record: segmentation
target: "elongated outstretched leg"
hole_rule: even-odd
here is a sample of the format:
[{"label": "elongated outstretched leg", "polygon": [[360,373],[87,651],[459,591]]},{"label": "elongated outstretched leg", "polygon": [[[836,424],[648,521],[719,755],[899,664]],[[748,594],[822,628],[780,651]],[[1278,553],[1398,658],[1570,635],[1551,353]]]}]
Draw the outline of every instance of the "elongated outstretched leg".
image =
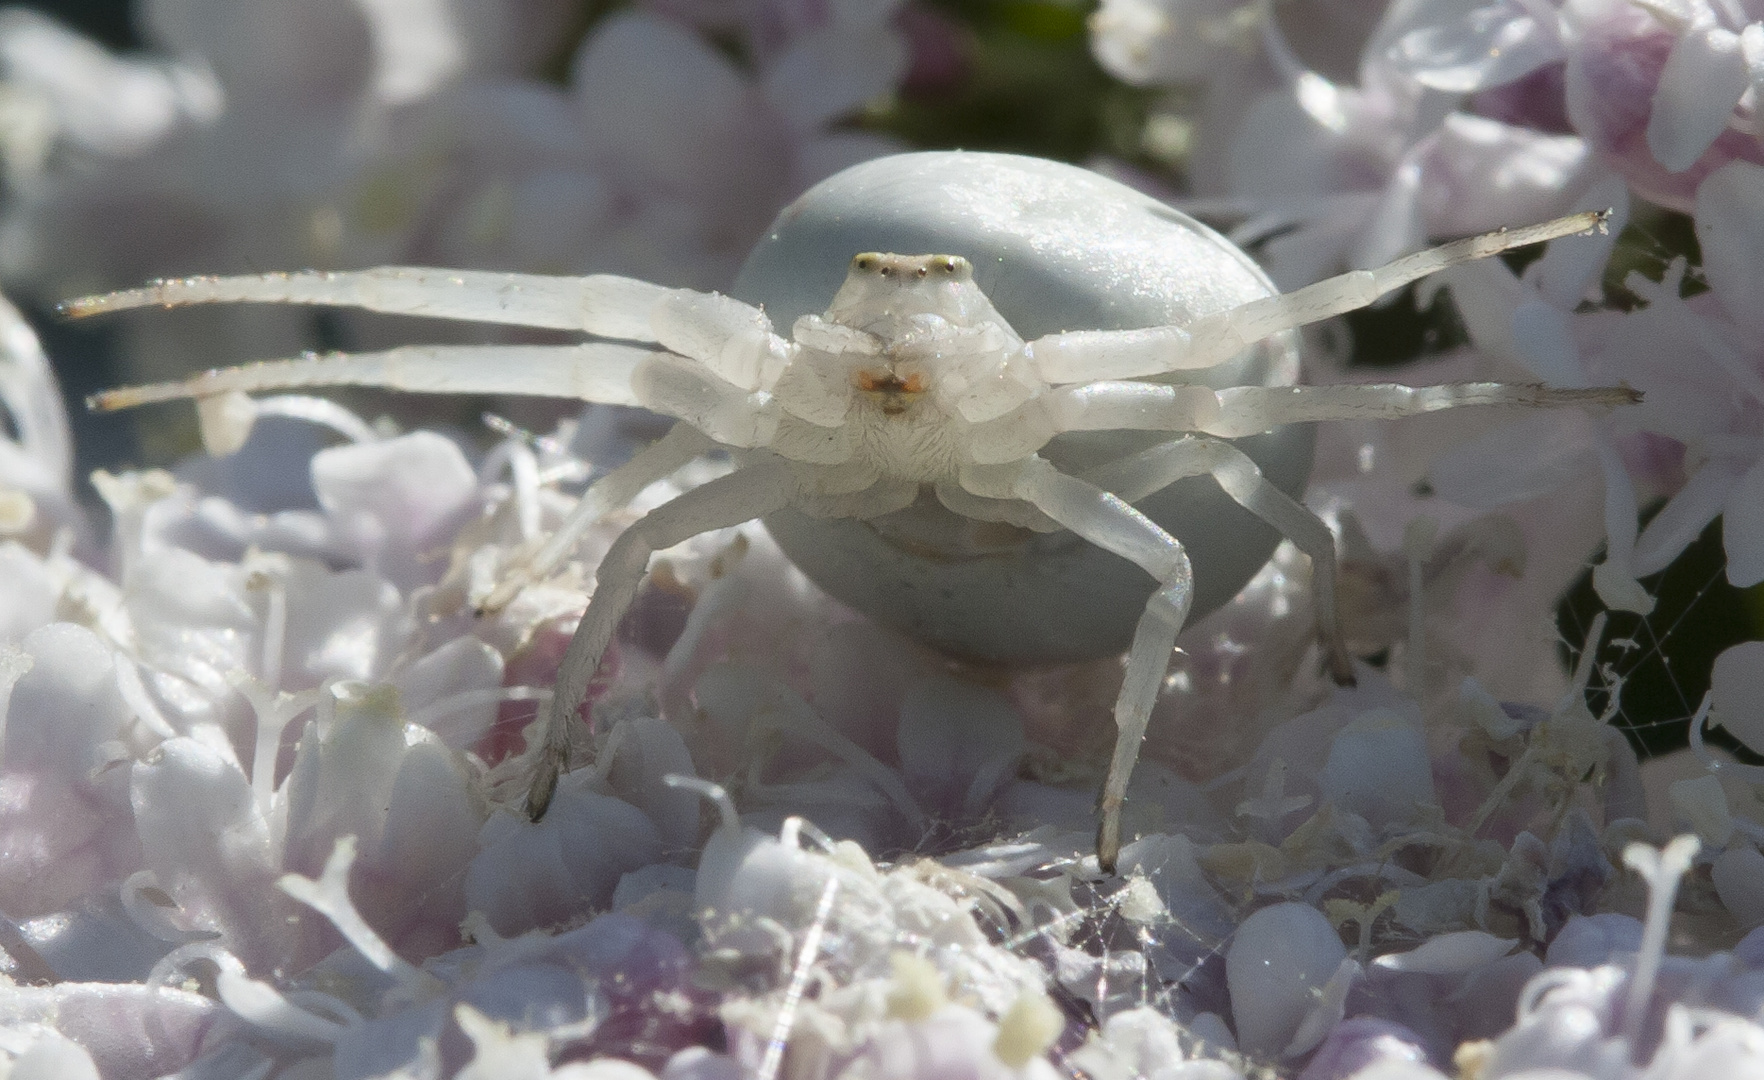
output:
[{"label": "elongated outstretched leg", "polygon": [[1451,266],[1488,257],[1518,247],[1602,228],[1609,211],[1583,213],[1524,228],[1506,229],[1460,240],[1400,258],[1378,269],[1352,271],[1292,292],[1259,299],[1179,325],[1131,331],[1077,331],[1046,336],[1029,343],[1026,349],[1042,379],[1053,384],[1132,378],[1216,366],[1253,344],[1279,333],[1362,308],[1406,285]]},{"label": "elongated outstretched leg", "polygon": [[338,386],[368,386],[415,392],[533,395],[629,405],[639,404],[631,386],[634,371],[641,362],[661,354],[655,350],[614,343],[597,342],[574,345],[543,346],[513,345],[407,346],[376,352],[325,354],[211,370],[184,380],[106,390],[87,399],[91,408],[107,411],[165,401],[301,387]]},{"label": "elongated outstretched leg", "polygon": [[636,453],[631,459],[606,473],[587,488],[572,511],[549,538],[530,558],[511,568],[479,606],[479,614],[497,611],[508,604],[525,585],[548,576],[573,552],[587,529],[607,514],[628,504],[646,487],[670,475],[716,444],[686,423],[677,423],[665,436]]},{"label": "elongated outstretched leg", "polygon": [[571,277],[416,267],[389,266],[357,271],[311,271],[228,277],[207,276],[158,281],[139,288],[69,300],[60,305],[61,313],[76,318],[143,307],[236,302],[287,303],[350,307],[385,313],[580,331],[606,337],[652,342],[658,340],[648,320],[654,306],[678,291],[635,279],[606,275]]},{"label": "elongated outstretched leg", "polygon": [[[747,390],[770,389],[792,354],[790,344],[772,333],[771,323],[762,310],[720,294],[674,289],[613,275],[569,277],[408,267],[382,267],[363,271],[278,273],[235,277],[202,277],[160,281],[140,288],[68,300],[59,307],[64,314],[76,318],[143,307],[235,302],[290,303],[351,307],[385,313],[578,331],[602,337],[657,343],[700,362],[715,375]],[[580,396],[549,390],[553,396]]]},{"label": "elongated outstretched leg", "polygon": [[1397,384],[1376,384],[1281,387],[1235,387],[1216,392],[1220,407],[1219,416],[1196,429],[1231,439],[1263,431],[1288,423],[1331,420],[1389,420],[1455,408],[1484,406],[1581,407],[1599,410],[1641,402],[1641,393],[1627,386],[1560,388],[1537,385],[1494,383],[1458,383],[1415,387]]},{"label": "elongated outstretched leg", "polygon": [[968,451],[977,462],[995,464],[1018,460],[1042,448],[1053,436],[1070,431],[1114,430],[1189,431],[1230,438],[1259,433],[1288,423],[1351,419],[1394,419],[1453,408],[1478,406],[1581,407],[1600,409],[1636,403],[1642,395],[1628,387],[1555,388],[1532,384],[1462,383],[1415,387],[1397,384],[1209,388],[1203,385],[1112,381],[1057,388],[999,419],[973,426]]},{"label": "elongated outstretched leg", "polygon": [[[1193,579],[1190,561],[1179,541],[1115,494],[1087,481],[1060,472],[1039,456],[1024,464],[1007,494],[1029,502],[1056,521],[1088,541],[1125,558],[1145,569],[1158,583],[1137,624],[1128,656],[1124,681],[1114,708],[1117,739],[1099,802],[1100,818],[1097,840],[1098,861],[1106,871],[1115,869],[1121,842],[1121,808],[1156,696],[1172,655],[1176,639],[1193,601]],[[977,494],[995,494],[982,488]]]},{"label": "elongated outstretched leg", "polygon": [[1191,436],[1165,443],[1089,471],[1081,478],[1121,497],[1126,502],[1133,503],[1185,477],[1210,474],[1232,499],[1290,539],[1311,561],[1316,622],[1332,676],[1339,685],[1354,684],[1353,664],[1342,634],[1336,604],[1336,555],[1333,535],[1316,515],[1266,479],[1253,460],[1233,445],[1213,438]]},{"label": "elongated outstretched leg", "polygon": [[528,812],[535,821],[543,815],[568,764],[572,718],[583,701],[619,621],[634,600],[652,554],[704,532],[736,525],[787,507],[796,491],[789,467],[773,460],[753,463],[685,493],[644,515],[613,542],[596,573],[596,584],[588,606],[563,657],[553,695],[546,709],[543,737],[528,795]]}]

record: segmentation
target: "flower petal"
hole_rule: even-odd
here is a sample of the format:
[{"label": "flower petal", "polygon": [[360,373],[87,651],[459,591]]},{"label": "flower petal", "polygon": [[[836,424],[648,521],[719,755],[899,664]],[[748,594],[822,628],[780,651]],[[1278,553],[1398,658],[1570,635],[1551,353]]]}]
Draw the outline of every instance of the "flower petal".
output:
[{"label": "flower petal", "polygon": [[1724,544],[1727,555],[1727,576],[1730,583],[1743,589],[1764,581],[1764,459],[1751,466],[1730,493],[1724,507]]},{"label": "flower petal", "polygon": [[1710,175],[1697,190],[1695,230],[1702,251],[1704,272],[1712,288],[1734,320],[1755,335],[1764,334],[1764,167],[1747,162],[1733,161]]},{"label": "flower petal", "polygon": [[1662,570],[1682,552],[1721,511],[1744,467],[1727,460],[1714,460],[1699,469],[1650,522],[1637,541],[1635,552],[1635,570],[1638,575],[1648,575]]},{"label": "flower petal", "polygon": [[1587,483],[1597,466],[1594,435],[1586,417],[1564,413],[1529,417],[1514,424],[1498,427],[1472,442],[1454,448],[1435,461],[1429,473],[1430,482],[1441,497],[1462,506],[1484,509],[1547,494],[1573,483]]},{"label": "flower petal", "polygon": [[1459,0],[1437,1],[1413,18],[1412,27],[1386,50],[1384,59],[1397,70],[1434,89],[1456,93],[1471,93],[1512,81],[1564,55],[1554,25],[1539,22],[1519,0],[1503,0],[1462,10]]},{"label": "flower petal", "polygon": [[797,131],[810,132],[827,121],[848,114],[892,89],[906,73],[908,62],[907,48],[899,33],[885,25],[857,29],[833,23],[814,30],[797,39],[763,76],[764,94]]},{"label": "flower petal", "polygon": [[1573,203],[1568,212],[1590,210],[1611,212],[1604,229],[1590,234],[1562,237],[1549,243],[1543,257],[1526,269],[1525,280],[1533,284],[1553,306],[1571,312],[1596,284],[1629,217],[1629,198],[1627,185],[1620,175],[1609,174]]},{"label": "flower petal", "polygon": [[1737,33],[1715,27],[1686,32],[1672,48],[1653,99],[1653,107],[1646,133],[1648,146],[1654,157],[1672,173],[1689,169],[1724,130],[1736,104],[1751,82]]},{"label": "flower petal", "polygon": [[1715,659],[1711,674],[1711,719],[1756,752],[1764,752],[1764,641],[1748,641],[1730,647]]}]

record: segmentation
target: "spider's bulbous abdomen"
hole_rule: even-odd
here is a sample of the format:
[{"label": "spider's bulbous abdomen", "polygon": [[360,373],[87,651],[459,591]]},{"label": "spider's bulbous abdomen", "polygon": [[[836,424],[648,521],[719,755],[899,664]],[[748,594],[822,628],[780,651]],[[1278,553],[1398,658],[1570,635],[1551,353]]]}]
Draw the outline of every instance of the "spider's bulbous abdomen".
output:
[{"label": "spider's bulbous abdomen", "polygon": [[[896,156],[859,165],[817,186],[786,210],[750,256],[732,292],[764,307],[780,326],[810,314],[851,334],[885,328],[886,319],[925,313],[984,333],[986,318],[926,305],[914,312],[894,284],[854,279],[859,253],[948,252],[971,263],[973,293],[953,292],[942,299],[980,297],[1015,343],[1069,330],[1114,330],[1185,323],[1276,291],[1248,257],[1208,228],[1126,187],[1072,166],[1008,155],[942,152]],[[1015,543],[978,548],[959,542],[971,522],[923,499],[920,505],[874,522],[812,519],[788,510],[765,519],[775,538],[802,569],[835,596],[878,619],[951,652],[1000,660],[1039,661],[1101,656],[1124,650],[1153,585],[1144,571],[1065,532],[1020,535]],[[1184,480],[1137,505],[1183,540],[1194,562],[1196,616],[1227,601],[1265,562],[1279,537],[1225,496],[1211,479]],[[1006,348],[982,364],[979,349],[957,350],[944,343],[924,395],[948,416],[974,423],[1008,414],[1037,389]],[[1215,386],[1291,384],[1299,370],[1296,344],[1287,334],[1192,379]],[[1296,494],[1308,475],[1312,434],[1295,426],[1237,442],[1281,489]],[[1170,436],[1087,431],[1057,437],[1042,452],[1064,470],[1080,472]],[[865,427],[856,454],[886,461],[903,447],[927,458],[959,456],[962,423],[949,423],[917,445]]]}]

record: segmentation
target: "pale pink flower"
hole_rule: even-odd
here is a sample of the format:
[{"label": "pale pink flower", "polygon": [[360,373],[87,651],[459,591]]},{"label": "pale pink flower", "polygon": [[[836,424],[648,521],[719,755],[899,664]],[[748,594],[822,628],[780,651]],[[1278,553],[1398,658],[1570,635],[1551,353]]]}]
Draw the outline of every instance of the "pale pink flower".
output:
[{"label": "pale pink flower", "polygon": [[1757,88],[1764,68],[1764,10],[1753,0],[1671,0],[1643,5],[1620,0],[1499,0],[1471,5],[1433,3],[1410,6],[1387,52],[1393,63],[1427,85],[1458,92],[1487,91],[1565,63],[1563,86],[1569,119],[1595,152],[1648,199],[1689,212],[1701,181],[1729,160],[1764,161],[1759,141]]}]

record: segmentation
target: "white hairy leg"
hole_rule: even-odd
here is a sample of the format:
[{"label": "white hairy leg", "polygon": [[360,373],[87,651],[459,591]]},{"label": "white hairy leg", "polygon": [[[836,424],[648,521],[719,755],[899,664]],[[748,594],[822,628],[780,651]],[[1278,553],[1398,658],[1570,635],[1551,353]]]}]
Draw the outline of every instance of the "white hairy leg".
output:
[{"label": "white hairy leg", "polygon": [[601,342],[553,346],[511,345],[405,346],[379,352],[325,354],[298,359],[276,360],[209,371],[186,380],[107,390],[92,396],[87,403],[96,410],[109,411],[153,402],[298,387],[358,385],[417,392],[534,395],[628,405],[640,404],[632,388],[632,375],[641,361],[663,354],[635,346]]},{"label": "white hairy leg", "polygon": [[1584,407],[1603,408],[1638,403],[1642,395],[1626,387],[1556,388],[1537,385],[1493,383],[1459,383],[1417,387],[1392,384],[1272,387],[1235,387],[1216,392],[1220,408],[1218,420],[1195,425],[1194,430],[1229,438],[1258,433],[1287,423],[1332,420],[1388,420],[1466,406]]},{"label": "white hairy leg", "polygon": [[1213,438],[1191,436],[1168,442],[1086,472],[1082,478],[1120,496],[1125,502],[1135,502],[1185,477],[1210,473],[1227,495],[1288,538],[1310,558],[1317,627],[1334,681],[1345,686],[1354,683],[1352,662],[1342,634],[1336,604],[1337,565],[1333,534],[1315,514],[1268,481],[1251,459],[1233,445]]},{"label": "white hairy leg", "polygon": [[559,777],[568,766],[572,719],[583,700],[619,622],[633,602],[652,554],[708,531],[732,526],[787,507],[796,491],[787,465],[773,460],[753,463],[683,494],[653,510],[626,529],[610,547],[596,572],[596,583],[587,608],[564,655],[551,700],[547,705],[541,746],[534,762],[534,777],[528,793],[528,812],[535,821],[547,810]]},{"label": "white hairy leg", "polygon": [[1178,384],[1174,385],[1119,381],[1058,387],[996,419],[972,426],[968,434],[968,451],[974,461],[984,464],[1001,464],[1031,456],[1056,435],[1070,431],[1097,430],[1150,430],[1175,432],[1200,429],[1217,421],[1221,405],[1213,390],[1203,385]]},{"label": "white hairy leg", "polygon": [[798,348],[773,332],[771,323],[762,310],[720,294],[676,290],[653,306],[649,318],[658,341],[669,350],[697,361],[714,376],[746,391],[771,390]]},{"label": "white hairy leg", "polygon": [[677,423],[661,438],[591,484],[561,525],[530,558],[511,568],[479,607],[479,614],[501,610],[526,585],[549,575],[574,552],[586,530],[605,515],[630,503],[646,487],[670,475],[716,444],[687,423]]},{"label": "white hairy leg", "polygon": [[202,277],[158,282],[142,288],[71,300],[60,305],[64,315],[81,317],[147,306],[174,306],[227,302],[295,303],[354,307],[377,312],[578,331],[605,337],[660,344],[703,363],[712,373],[747,390],[767,388],[776,381],[794,349],[774,332],[763,311],[723,295],[668,288],[618,276],[596,275],[581,278],[405,267],[384,267],[363,271],[290,273],[235,277]]},{"label": "white hairy leg", "polygon": [[658,341],[648,319],[653,307],[679,290],[614,275],[565,277],[463,270],[389,266],[359,271],[328,272],[312,271],[229,277],[208,276],[155,282],[144,287],[72,300],[61,304],[61,312],[73,318],[135,308],[225,302],[290,303],[353,307],[377,312],[578,331],[637,341]]},{"label": "white hairy leg", "polygon": [[1511,405],[1533,407],[1608,407],[1637,402],[1641,395],[1626,388],[1554,388],[1537,385],[1494,383],[1465,383],[1418,387],[1390,384],[1210,388],[1197,385],[1116,381],[1059,387],[996,420],[974,426],[970,436],[970,455],[985,465],[1017,460],[1039,449],[1055,435],[1069,431],[1110,430],[1194,431],[1227,438],[1256,434],[1288,423],[1354,419],[1393,419],[1466,406]]},{"label": "white hairy leg", "polygon": [[1192,600],[1193,580],[1189,559],[1179,541],[1116,495],[1086,481],[1060,472],[1039,456],[1023,464],[1009,493],[1030,503],[1077,535],[1142,567],[1158,582],[1137,624],[1127,660],[1124,682],[1114,707],[1117,739],[1099,802],[1100,817],[1097,844],[1099,862],[1104,869],[1113,872],[1121,844],[1121,808],[1155,699]]},{"label": "white hairy leg", "polygon": [[1135,331],[1078,331],[1044,336],[1025,347],[1042,379],[1055,384],[1142,377],[1171,372],[1214,367],[1252,345],[1276,334],[1368,306],[1381,297],[1450,266],[1477,260],[1514,248],[1601,228],[1609,214],[1591,211],[1532,226],[1479,235],[1400,258],[1378,269],[1350,271],[1288,294],[1269,296],[1183,324]]}]

